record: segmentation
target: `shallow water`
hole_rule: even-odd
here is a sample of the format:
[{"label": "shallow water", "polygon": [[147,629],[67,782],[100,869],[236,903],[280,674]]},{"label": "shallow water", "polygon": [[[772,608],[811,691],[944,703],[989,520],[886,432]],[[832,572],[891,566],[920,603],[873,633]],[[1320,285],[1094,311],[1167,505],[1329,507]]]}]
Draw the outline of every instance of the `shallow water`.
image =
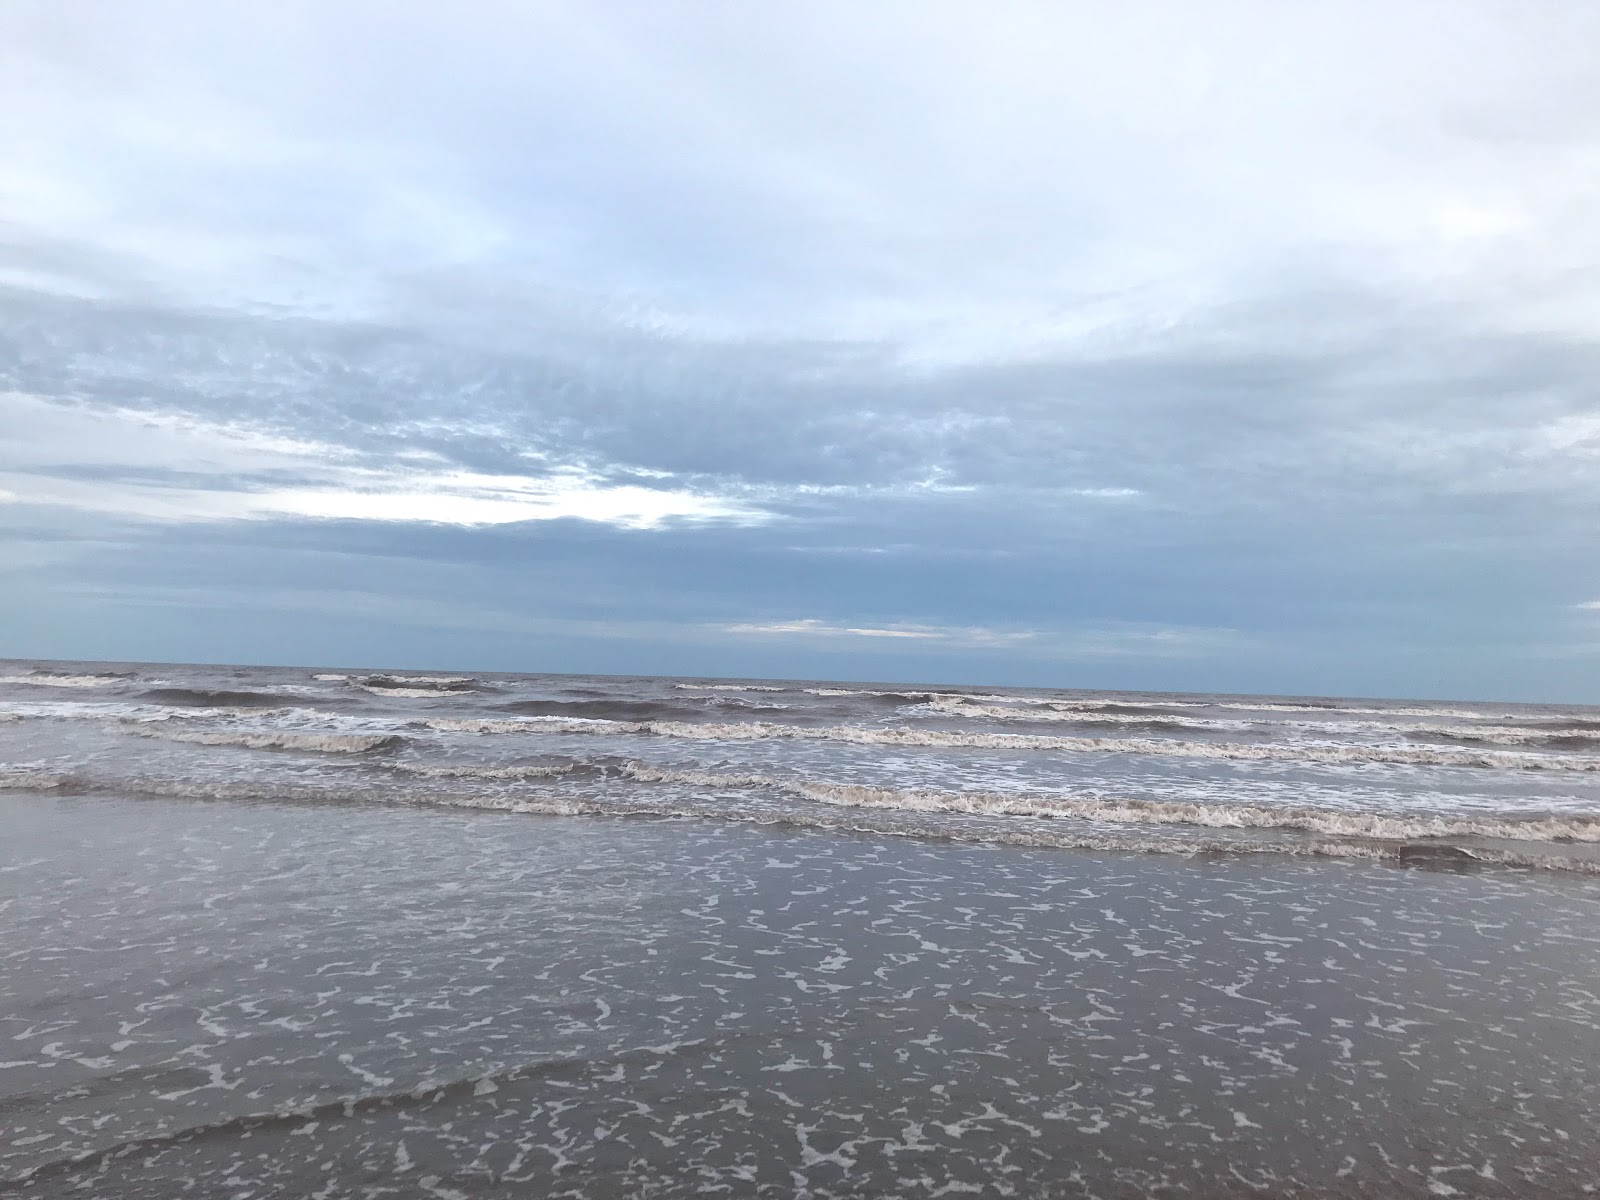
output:
[{"label": "shallow water", "polygon": [[1582,1196],[1600,1173],[1600,710],[1573,707],[693,680],[12,662],[0,673],[0,1192],[29,1196],[1148,1196]]},{"label": "shallow water", "polygon": [[1600,709],[1564,706],[980,689],[788,682],[478,674],[387,674],[342,670],[14,662],[0,666],[0,788],[91,794],[414,804],[573,814],[666,814],[1009,844],[1195,852],[1265,852],[1372,858],[1440,856],[1600,873]]},{"label": "shallow water", "polygon": [[0,799],[0,1178],[19,1196],[1104,1196],[1582,1196],[1593,1190],[1600,1146],[1600,886],[1581,874],[1497,868],[1427,869],[1292,856],[1173,857],[960,844],[678,818],[562,817],[410,806],[47,795],[17,791]]}]

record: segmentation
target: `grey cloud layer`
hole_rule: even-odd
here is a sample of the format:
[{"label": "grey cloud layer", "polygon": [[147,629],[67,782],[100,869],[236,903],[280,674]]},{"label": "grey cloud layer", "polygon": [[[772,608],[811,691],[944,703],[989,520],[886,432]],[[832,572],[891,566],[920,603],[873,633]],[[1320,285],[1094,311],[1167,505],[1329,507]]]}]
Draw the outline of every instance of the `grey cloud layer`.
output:
[{"label": "grey cloud layer", "polygon": [[[1178,639],[1255,686],[1407,690],[1579,687],[1592,649],[1600,452],[1600,225],[1600,10],[1574,1],[1509,18],[1492,3],[1318,9],[1265,4],[1076,6],[812,5],[785,10],[627,4],[411,5],[17,5],[0,16],[0,421],[0,527],[38,563],[36,593],[112,597],[158,559],[174,604],[211,604],[226,581],[182,548],[200,524],[215,562],[274,561],[278,596],[338,592],[339,568],[408,561],[433,581],[412,614],[499,589],[528,637],[601,607],[613,629],[743,630],[762,671],[800,671],[852,629],[981,632],[875,638],[903,654],[982,653],[985,670],[1016,670],[1023,632],[1087,657],[1101,644],[1168,652]],[[1371,667],[1339,678],[1328,665],[1354,654]],[[110,538],[128,558],[73,551]]]}]

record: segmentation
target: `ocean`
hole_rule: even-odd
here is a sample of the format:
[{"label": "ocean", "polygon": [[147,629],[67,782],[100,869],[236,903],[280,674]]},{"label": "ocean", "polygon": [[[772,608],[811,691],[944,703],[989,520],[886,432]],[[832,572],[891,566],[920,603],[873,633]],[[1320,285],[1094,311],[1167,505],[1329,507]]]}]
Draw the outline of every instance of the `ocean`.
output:
[{"label": "ocean", "polygon": [[1600,1182],[1600,708],[814,682],[152,665],[0,662],[0,1193],[27,1196],[1584,1196]]}]

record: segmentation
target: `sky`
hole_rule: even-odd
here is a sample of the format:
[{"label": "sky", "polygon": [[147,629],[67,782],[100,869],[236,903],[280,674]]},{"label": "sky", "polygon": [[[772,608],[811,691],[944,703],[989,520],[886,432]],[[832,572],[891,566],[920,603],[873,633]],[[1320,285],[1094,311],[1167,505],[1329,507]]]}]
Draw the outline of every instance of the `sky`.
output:
[{"label": "sky", "polygon": [[1600,702],[1600,6],[1590,0],[1249,2],[637,2],[13,0],[0,7],[0,656],[921,681],[1076,687]]}]

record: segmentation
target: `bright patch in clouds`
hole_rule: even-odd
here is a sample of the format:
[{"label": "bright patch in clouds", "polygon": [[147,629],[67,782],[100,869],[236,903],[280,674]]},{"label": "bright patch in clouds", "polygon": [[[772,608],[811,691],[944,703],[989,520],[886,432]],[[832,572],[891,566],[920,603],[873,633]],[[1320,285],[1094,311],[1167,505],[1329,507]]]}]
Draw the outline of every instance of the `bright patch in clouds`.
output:
[{"label": "bright patch in clouds", "polygon": [[818,637],[857,637],[911,639],[949,639],[952,631],[917,628],[886,628],[833,626],[815,618],[764,623],[744,623],[727,626],[727,632],[743,635],[802,635]]},{"label": "bright patch in clouds", "polygon": [[789,638],[844,642],[859,639],[895,639],[935,643],[951,649],[1025,649],[1033,653],[1062,658],[1183,657],[1212,653],[1242,644],[1234,630],[1213,629],[1144,628],[1124,625],[1079,628],[1070,630],[1012,629],[905,624],[880,626],[856,626],[834,623],[816,618],[738,623],[725,626],[726,632],[743,637]]},{"label": "bright patch in clouds", "polygon": [[430,462],[433,456],[403,451],[381,466],[370,465],[371,456],[330,444],[291,439],[241,425],[208,421],[185,414],[63,405],[16,394],[0,397],[0,417],[23,435],[0,461],[0,500],[164,521],[215,521],[288,517],[478,526],[571,518],[638,530],[673,522],[755,524],[769,515],[743,502],[688,491],[609,483],[597,473],[574,466],[557,467],[537,476],[472,472]]}]

